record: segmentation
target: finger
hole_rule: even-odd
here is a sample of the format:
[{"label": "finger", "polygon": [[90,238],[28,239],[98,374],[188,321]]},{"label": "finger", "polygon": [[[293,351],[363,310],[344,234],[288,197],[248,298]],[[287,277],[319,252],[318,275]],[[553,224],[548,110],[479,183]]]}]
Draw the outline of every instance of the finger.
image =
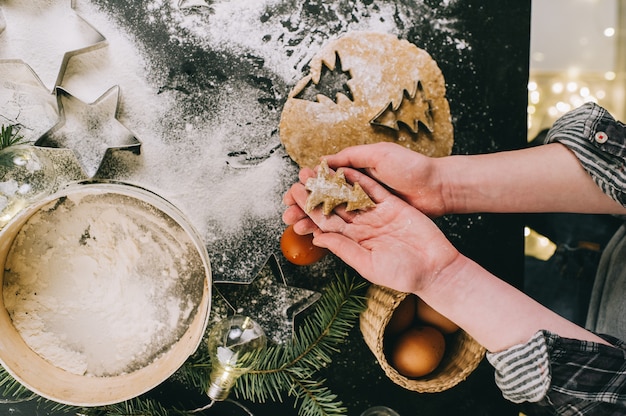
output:
[{"label": "finger", "polygon": [[300,170],[299,175],[299,180],[304,184],[310,178],[316,176],[316,172],[313,169],[304,167]]},{"label": "finger", "polygon": [[291,188],[283,195],[282,204],[288,206],[292,206],[296,203],[291,192]]},{"label": "finger", "polygon": [[350,266],[355,269],[358,273],[367,278],[367,271],[371,269],[371,255],[370,251],[366,249],[353,240],[343,235],[335,233],[323,233],[316,232],[314,235],[313,244],[320,247],[326,248],[343,260]]},{"label": "finger", "polygon": [[306,217],[293,224],[293,229],[296,234],[303,235],[311,234],[319,231],[319,228],[311,218]]},{"label": "finger", "polygon": [[299,221],[307,217],[306,213],[295,203],[284,210],[282,217],[283,222],[288,225],[294,224]]},{"label": "finger", "polygon": [[365,145],[353,146],[344,149],[333,155],[329,155],[323,157],[331,168],[335,169],[342,167],[349,166],[358,169],[373,167],[380,158],[379,150],[377,148],[377,144],[369,144]]},{"label": "finger", "polygon": [[374,179],[367,175],[357,170],[348,168],[344,168],[344,172],[346,179],[352,183],[359,183],[359,184],[370,198],[377,204],[388,198],[392,195],[387,188],[386,188]]}]

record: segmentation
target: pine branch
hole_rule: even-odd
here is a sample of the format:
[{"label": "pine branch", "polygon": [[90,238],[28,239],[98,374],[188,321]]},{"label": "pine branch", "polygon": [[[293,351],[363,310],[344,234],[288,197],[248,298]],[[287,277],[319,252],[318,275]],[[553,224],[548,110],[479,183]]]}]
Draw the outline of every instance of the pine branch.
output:
[{"label": "pine branch", "polygon": [[75,414],[82,416],[171,416],[175,414],[183,415],[184,413],[177,411],[173,411],[165,407],[156,400],[138,397],[130,400],[115,404],[93,408],[88,408],[82,409]]},{"label": "pine branch", "polygon": [[274,346],[265,351],[257,368],[242,376],[235,387],[235,395],[253,401],[264,402],[269,399],[282,401],[283,395],[291,396],[302,403],[299,412],[299,416],[316,415],[333,415],[346,414],[342,404],[336,401],[337,397],[320,382],[312,379],[314,374],[331,363],[333,353],[339,351],[339,345],[343,343],[364,307],[364,297],[357,294],[367,285],[362,281],[358,282],[345,275],[328,287],[318,302],[315,311],[303,323],[293,341],[282,346]]},{"label": "pine branch", "polygon": [[20,133],[19,135],[19,128],[15,125],[10,125],[5,126],[5,125],[0,126],[0,150],[4,149],[8,147],[28,143]]},{"label": "pine branch", "polygon": [[332,393],[328,388],[323,385],[325,380],[318,381],[294,379],[293,389],[290,391],[296,398],[294,407],[301,403],[298,413],[299,416],[341,416],[347,414],[347,408],[343,406],[342,402],[337,400],[337,395]]},{"label": "pine branch", "polygon": [[5,367],[0,366],[0,386],[3,390],[2,396],[7,397],[11,397],[17,401],[24,401],[29,400],[37,396],[25,387],[20,383],[13,378],[4,368]]}]

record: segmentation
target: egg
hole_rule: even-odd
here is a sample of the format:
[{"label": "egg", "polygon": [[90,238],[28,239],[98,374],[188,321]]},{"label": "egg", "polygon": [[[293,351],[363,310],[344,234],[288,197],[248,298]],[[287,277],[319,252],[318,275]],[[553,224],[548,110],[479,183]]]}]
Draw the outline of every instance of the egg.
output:
[{"label": "egg", "polygon": [[455,332],[460,328],[456,324],[432,308],[421,299],[417,297],[416,304],[417,310],[416,312],[418,320],[427,325],[433,326],[438,329],[443,333],[447,335]]},{"label": "egg", "polygon": [[445,352],[445,339],[442,333],[434,327],[426,326],[416,326],[408,329],[401,334],[391,348],[390,363],[401,375],[411,378],[424,376],[434,371],[442,360]]},{"label": "egg", "polygon": [[289,225],[284,231],[280,239],[280,247],[283,254],[287,260],[294,264],[301,266],[310,265],[320,260],[328,253],[327,249],[315,246],[313,243],[313,234],[301,235],[297,234],[293,229],[293,225]]},{"label": "egg", "polygon": [[416,306],[417,298],[415,295],[409,294],[400,302],[394,311],[386,327],[386,333],[389,335],[396,335],[410,327],[415,318],[416,314]]}]

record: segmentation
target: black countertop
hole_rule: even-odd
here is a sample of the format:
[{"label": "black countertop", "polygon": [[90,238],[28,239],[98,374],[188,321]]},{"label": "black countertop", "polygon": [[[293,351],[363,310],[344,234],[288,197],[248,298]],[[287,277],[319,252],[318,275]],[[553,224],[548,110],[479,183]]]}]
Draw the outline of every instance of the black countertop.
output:
[{"label": "black countertop", "polygon": [[[250,155],[259,149],[280,149],[277,129],[280,112],[289,91],[306,71],[306,60],[329,38],[353,29],[368,19],[378,19],[380,27],[412,42],[429,52],[439,65],[445,77],[455,134],[453,154],[475,154],[519,148],[525,144],[530,18],[530,1],[508,0],[458,0],[450,2],[406,0],[392,2],[379,0],[340,1],[270,2],[254,23],[260,27],[249,35],[256,36],[267,24],[266,49],[257,52],[252,46],[244,53],[208,43],[180,41],[186,36],[199,36],[181,29],[174,37],[170,25],[175,6],[137,0],[79,2],[75,9],[97,28],[99,20],[88,13],[104,14],[134,40],[149,57],[146,73],[160,93],[172,93],[189,120],[195,116],[219,112],[220,101],[215,98],[217,91],[236,86],[256,91],[258,109],[266,115],[261,126],[257,120],[247,120],[245,113],[234,114],[232,123],[252,126],[246,150]],[[319,374],[355,416],[371,406],[387,405],[402,415],[446,415],[451,414],[512,416],[518,414],[517,407],[503,400],[493,381],[493,369],[484,361],[464,382],[443,393],[422,394],[404,390],[386,377],[364,342],[357,325],[329,368]],[[511,284],[521,288],[523,275],[523,229],[521,218],[514,215],[475,214],[447,216],[436,221],[459,250]],[[262,265],[262,260],[240,265],[242,254],[261,252],[256,258],[263,259],[272,253],[279,253],[280,213],[277,209],[275,216],[257,221],[249,219],[243,235],[218,244],[208,243],[216,282],[249,282]],[[329,280],[319,277],[343,268],[334,258],[312,268],[292,266],[278,256],[286,282],[290,285],[315,290],[321,290]],[[157,397],[201,405],[204,397],[171,380],[149,393]],[[179,3],[199,4],[185,9],[185,20],[195,13],[200,21],[210,24],[227,0]],[[256,415],[297,414],[292,403],[244,404]],[[49,414],[32,402],[17,404],[0,404],[0,414],[30,415]],[[229,403],[221,403],[202,414],[241,415],[243,410]],[[297,167],[291,165],[278,195],[296,178]],[[229,277],[225,270],[236,268],[245,271],[242,276]],[[179,129],[187,120],[171,120],[171,129]],[[287,75],[277,70],[282,59],[285,63]],[[151,145],[149,137],[139,137],[144,147]],[[106,173],[114,177],[121,174],[112,170]],[[126,172],[121,177],[133,177]]]}]

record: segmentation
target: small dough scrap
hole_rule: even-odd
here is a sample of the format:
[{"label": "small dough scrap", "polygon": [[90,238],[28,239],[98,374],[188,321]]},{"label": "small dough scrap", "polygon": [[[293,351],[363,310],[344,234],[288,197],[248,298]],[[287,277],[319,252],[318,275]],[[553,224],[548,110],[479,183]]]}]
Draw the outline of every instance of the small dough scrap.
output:
[{"label": "small dough scrap", "polygon": [[373,207],[376,205],[357,182],[352,186],[346,181],[343,169],[339,169],[333,174],[325,160],[320,163],[320,168],[316,177],[307,179],[305,187],[310,193],[306,201],[305,210],[308,213],[321,204],[324,215],[329,215],[338,206],[346,202],[346,211],[362,210]]}]

